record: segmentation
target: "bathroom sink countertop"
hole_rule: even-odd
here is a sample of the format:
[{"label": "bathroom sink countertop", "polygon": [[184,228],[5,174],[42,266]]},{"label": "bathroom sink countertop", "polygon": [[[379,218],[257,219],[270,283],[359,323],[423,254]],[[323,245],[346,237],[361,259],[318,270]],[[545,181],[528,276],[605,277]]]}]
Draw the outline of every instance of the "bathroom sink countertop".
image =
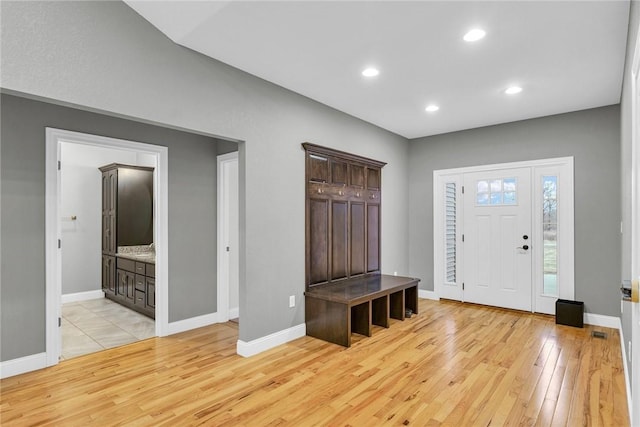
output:
[{"label": "bathroom sink countertop", "polygon": [[144,245],[142,246],[126,246],[118,247],[118,250],[116,256],[122,258],[128,259],[136,261],[150,263],[155,264],[155,260],[156,256],[155,251],[153,247],[148,245]]}]

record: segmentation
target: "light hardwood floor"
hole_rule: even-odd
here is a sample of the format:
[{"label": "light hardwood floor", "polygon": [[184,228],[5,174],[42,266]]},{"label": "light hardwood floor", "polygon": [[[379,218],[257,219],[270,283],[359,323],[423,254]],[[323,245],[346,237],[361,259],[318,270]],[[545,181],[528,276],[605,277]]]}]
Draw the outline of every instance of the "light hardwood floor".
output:
[{"label": "light hardwood floor", "polygon": [[[307,336],[248,359],[236,355],[237,325],[229,322],[163,338],[156,338],[62,362],[55,367],[2,380],[0,404],[2,426],[43,425],[69,426],[108,425],[202,425],[211,426],[334,425],[367,426],[386,425],[509,426],[514,425],[629,426],[627,403],[618,331],[588,326],[583,329],[555,325],[553,317],[458,303],[420,300],[420,314],[402,322],[395,321],[389,329],[375,328],[373,337],[358,339],[349,350]],[[592,330],[606,331],[607,339],[591,338]]]}]

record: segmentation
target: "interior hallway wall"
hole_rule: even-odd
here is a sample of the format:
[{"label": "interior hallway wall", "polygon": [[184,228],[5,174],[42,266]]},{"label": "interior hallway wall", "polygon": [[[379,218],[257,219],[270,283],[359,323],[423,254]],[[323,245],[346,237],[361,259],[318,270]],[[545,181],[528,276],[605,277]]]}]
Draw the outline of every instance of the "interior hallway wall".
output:
[{"label": "interior hallway wall", "polygon": [[[175,44],[125,4],[111,1],[73,2],[2,2],[1,33],[2,88],[11,92],[139,120],[245,142],[239,144],[241,261],[240,266],[240,339],[248,342],[304,323],[304,152],[300,143],[307,141],[388,162],[382,177],[384,196],[382,215],[382,268],[387,272],[408,273],[408,143],[406,139]],[[2,303],[12,305],[17,311],[2,311],[2,360],[44,351],[44,158],[43,135],[37,133],[22,154],[16,152],[21,141],[2,145],[2,227],[24,231],[22,241],[12,247],[17,237],[3,234]],[[200,237],[208,233],[196,229],[206,214],[187,202],[206,189],[202,183],[207,179],[197,171],[208,166],[207,158],[191,152],[188,144],[175,140],[170,147],[170,223],[174,224],[169,233],[170,282],[194,289],[193,293],[170,289],[169,321],[184,320],[203,313],[200,304],[210,301],[210,287],[205,289],[207,266],[193,270],[192,265],[215,264],[215,254]],[[22,196],[16,196],[18,209],[30,209],[26,217],[5,209],[5,191],[19,191]],[[37,313],[33,319],[22,322],[22,312]],[[29,299],[19,296],[24,286],[33,292]],[[292,309],[287,305],[291,294],[299,303]],[[19,276],[27,264],[32,269],[26,277]],[[16,166],[5,170],[10,161]]]},{"label": "interior hallway wall", "polygon": [[[18,97],[1,94],[1,180],[2,214],[0,218],[2,254],[0,261],[1,287],[0,315],[2,344],[0,358],[5,361],[45,351],[45,275],[44,262],[45,210],[45,128],[50,127],[164,146],[168,147],[169,238],[173,245],[169,249],[169,321],[216,312],[217,307],[216,258],[216,220],[217,144],[215,139]],[[99,239],[94,262],[100,262],[101,253]]]}]

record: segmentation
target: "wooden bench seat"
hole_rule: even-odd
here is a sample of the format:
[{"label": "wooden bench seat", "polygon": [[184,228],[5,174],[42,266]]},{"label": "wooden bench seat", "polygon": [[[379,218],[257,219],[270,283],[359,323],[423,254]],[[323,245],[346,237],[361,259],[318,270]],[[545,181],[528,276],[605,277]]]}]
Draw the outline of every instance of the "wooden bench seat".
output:
[{"label": "wooden bench seat", "polygon": [[373,274],[311,287],[305,294],[305,306],[307,335],[348,347],[351,345],[351,332],[357,333],[371,337],[372,325],[389,327],[390,319],[405,320],[405,309],[409,309],[414,313],[418,314],[418,285],[419,279],[407,277]]}]

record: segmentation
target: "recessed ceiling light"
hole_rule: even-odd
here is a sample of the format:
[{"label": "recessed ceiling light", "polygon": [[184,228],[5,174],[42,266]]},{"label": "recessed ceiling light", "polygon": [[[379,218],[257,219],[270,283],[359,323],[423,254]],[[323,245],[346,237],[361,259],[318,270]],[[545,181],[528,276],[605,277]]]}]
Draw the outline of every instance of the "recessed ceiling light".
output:
[{"label": "recessed ceiling light", "polygon": [[371,67],[369,67],[362,71],[362,75],[366,77],[374,77],[378,75],[379,75],[379,70],[375,68]]},{"label": "recessed ceiling light", "polygon": [[506,94],[511,95],[517,94],[521,92],[522,92],[522,88],[518,86],[512,86],[508,88],[505,91]]},{"label": "recessed ceiling light", "polygon": [[425,111],[430,112],[434,112],[439,110],[439,106],[432,104],[425,108]]},{"label": "recessed ceiling light", "polygon": [[474,42],[479,40],[485,37],[486,33],[484,30],[476,28],[471,30],[464,35],[463,39],[468,42]]}]

